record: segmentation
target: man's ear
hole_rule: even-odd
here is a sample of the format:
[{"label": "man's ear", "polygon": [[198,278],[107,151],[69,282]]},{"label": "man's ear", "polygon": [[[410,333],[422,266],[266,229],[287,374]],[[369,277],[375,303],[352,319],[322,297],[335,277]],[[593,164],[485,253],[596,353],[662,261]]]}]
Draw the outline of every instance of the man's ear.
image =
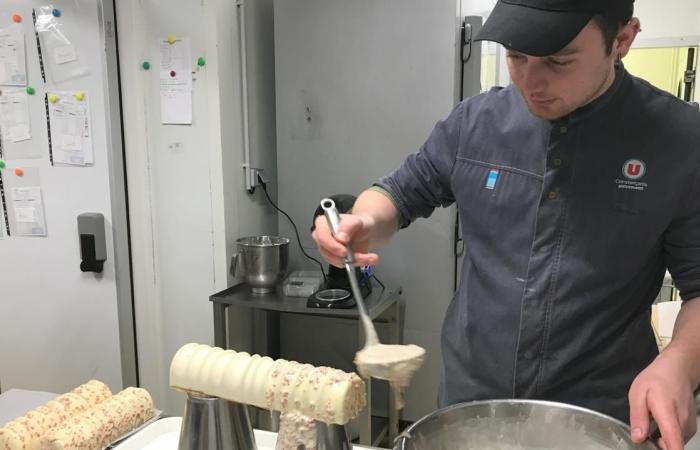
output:
[{"label": "man's ear", "polygon": [[632,18],[619,32],[614,42],[613,53],[620,59],[625,57],[628,53],[637,35],[641,30],[641,24],[638,18]]}]

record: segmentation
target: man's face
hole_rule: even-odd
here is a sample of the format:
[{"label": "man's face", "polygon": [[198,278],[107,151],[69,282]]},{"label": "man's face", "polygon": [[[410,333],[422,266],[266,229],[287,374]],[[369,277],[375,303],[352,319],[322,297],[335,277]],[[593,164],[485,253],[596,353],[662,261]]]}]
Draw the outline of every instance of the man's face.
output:
[{"label": "man's face", "polygon": [[545,57],[536,57],[523,54],[513,50],[507,49],[508,66],[511,79],[525,100],[531,113],[536,116],[550,120],[561,118],[593,100],[607,90],[614,79],[613,61],[617,52],[607,55],[602,32],[596,24],[589,22],[574,40],[561,51],[553,55]]}]

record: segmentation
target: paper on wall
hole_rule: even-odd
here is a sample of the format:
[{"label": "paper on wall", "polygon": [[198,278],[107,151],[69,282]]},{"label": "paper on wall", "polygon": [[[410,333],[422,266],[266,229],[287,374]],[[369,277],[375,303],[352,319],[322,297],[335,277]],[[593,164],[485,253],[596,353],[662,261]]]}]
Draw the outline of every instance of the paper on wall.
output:
[{"label": "paper on wall", "polygon": [[63,17],[54,15],[54,6],[46,5],[35,9],[36,14],[35,23],[35,30],[39,40],[40,50],[44,56],[42,62],[46,73],[55,84],[84,77],[90,74],[89,63],[84,53],[86,49],[81,49],[81,42],[72,39],[73,30],[63,22]]},{"label": "paper on wall", "polygon": [[11,195],[12,207],[16,224],[17,235],[24,236],[46,236],[46,224],[44,216],[44,211],[40,186],[29,186],[12,188]]},{"label": "paper on wall", "polygon": [[13,27],[11,28],[0,29],[0,85],[27,86],[27,81],[25,49],[25,42],[21,27]]},{"label": "paper on wall", "polygon": [[29,106],[27,93],[23,90],[5,90],[0,97],[0,132],[4,141],[18,142],[31,139]]},{"label": "paper on wall", "polygon": [[[88,93],[83,91],[77,92],[54,92],[47,93],[47,98],[52,98],[56,101],[48,101],[50,129],[50,146],[54,164],[61,164],[82,166],[93,164],[94,160],[92,144],[92,138],[90,118],[90,105]],[[82,100],[76,99],[76,94],[81,94]]]},{"label": "paper on wall", "polygon": [[77,60],[77,53],[74,45],[69,44],[54,49],[54,59],[56,64],[63,64]]},{"label": "paper on wall", "polygon": [[161,120],[162,124],[192,124],[192,95],[191,52],[189,38],[180,38],[171,44],[167,39],[160,39],[160,84]]}]

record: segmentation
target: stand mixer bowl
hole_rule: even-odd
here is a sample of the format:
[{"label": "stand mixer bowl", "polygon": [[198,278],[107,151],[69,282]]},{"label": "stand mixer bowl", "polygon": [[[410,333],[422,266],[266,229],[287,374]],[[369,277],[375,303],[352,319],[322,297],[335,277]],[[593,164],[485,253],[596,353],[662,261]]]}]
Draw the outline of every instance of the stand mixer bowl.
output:
[{"label": "stand mixer bowl", "polygon": [[265,293],[274,292],[277,285],[283,280],[287,273],[289,254],[289,239],[284,237],[260,235],[240,238],[237,242],[238,251],[232,255],[230,275],[237,276],[239,262],[242,269],[242,275],[246,284],[250,286],[253,293]]}]

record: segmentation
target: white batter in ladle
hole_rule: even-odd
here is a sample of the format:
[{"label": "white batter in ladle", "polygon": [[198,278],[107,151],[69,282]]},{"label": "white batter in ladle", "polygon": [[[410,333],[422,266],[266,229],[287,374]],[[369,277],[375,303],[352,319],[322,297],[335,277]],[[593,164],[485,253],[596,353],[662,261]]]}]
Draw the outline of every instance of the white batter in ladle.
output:
[{"label": "white batter in ladle", "polygon": [[[365,307],[356,276],[352,251],[350,245],[346,245],[347,254],[343,262],[349,277],[352,293],[356,301],[360,318],[364,328],[366,339],[364,348],[357,352],[354,361],[359,371],[362,376],[388,380],[396,392],[397,406],[402,408],[403,404],[401,389],[407,387],[414,372],[422,365],[426,351],[417,345],[386,345],[380,343],[375,329]],[[340,220],[335,204],[332,199],[322,199],[321,205],[332,233],[336,236]]]}]

